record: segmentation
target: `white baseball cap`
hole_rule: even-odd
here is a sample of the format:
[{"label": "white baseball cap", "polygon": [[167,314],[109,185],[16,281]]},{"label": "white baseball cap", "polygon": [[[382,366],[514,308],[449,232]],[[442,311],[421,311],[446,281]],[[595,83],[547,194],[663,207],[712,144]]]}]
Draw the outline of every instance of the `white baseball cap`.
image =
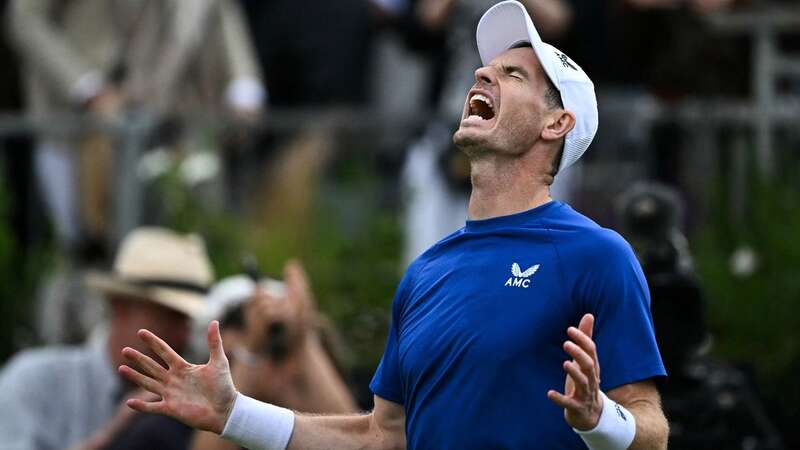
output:
[{"label": "white baseball cap", "polygon": [[[206,298],[207,307],[205,316],[200,318],[200,322],[204,325],[210,321],[216,319],[221,319],[223,315],[235,307],[237,307],[249,301],[255,294],[256,285],[252,278],[246,275],[235,275],[224,278],[215,284],[210,290]],[[279,298],[285,297],[286,291],[284,283],[280,281],[267,278],[263,278],[259,280],[260,288],[269,295]]]},{"label": "white baseball cap", "polygon": [[524,6],[515,0],[509,0],[498,3],[486,11],[478,23],[476,36],[478,49],[483,64],[487,64],[501,53],[521,43],[530,43],[543,69],[560,93],[565,110],[572,112],[576,118],[575,127],[566,135],[564,149],[558,171],[566,168],[578,160],[591,144],[598,127],[598,112],[594,85],[586,73],[573,61],[562,52],[551,45],[543,42]]}]

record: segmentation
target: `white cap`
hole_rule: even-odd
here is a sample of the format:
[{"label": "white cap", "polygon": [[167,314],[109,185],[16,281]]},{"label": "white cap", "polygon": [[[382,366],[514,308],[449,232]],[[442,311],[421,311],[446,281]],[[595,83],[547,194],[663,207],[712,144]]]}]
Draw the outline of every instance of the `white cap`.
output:
[{"label": "white cap", "polygon": [[485,12],[480,20],[477,29],[477,45],[483,64],[487,64],[501,53],[523,42],[530,43],[544,70],[560,93],[565,110],[572,112],[576,118],[575,127],[566,135],[564,150],[558,170],[563,170],[578,160],[587,149],[592,141],[598,128],[598,116],[597,103],[593,83],[584,71],[573,61],[562,52],[549,44],[543,42],[524,6],[515,0],[509,0],[498,3]]},{"label": "white cap", "polygon": [[[200,318],[204,324],[211,320],[217,319],[221,319],[226,312],[250,300],[254,295],[256,287],[255,283],[250,276],[243,275],[235,275],[224,278],[214,285],[209,292],[206,299],[207,303],[207,317]],[[283,297],[287,294],[283,282],[267,278],[263,278],[259,280],[260,288],[269,295],[279,298]]]}]

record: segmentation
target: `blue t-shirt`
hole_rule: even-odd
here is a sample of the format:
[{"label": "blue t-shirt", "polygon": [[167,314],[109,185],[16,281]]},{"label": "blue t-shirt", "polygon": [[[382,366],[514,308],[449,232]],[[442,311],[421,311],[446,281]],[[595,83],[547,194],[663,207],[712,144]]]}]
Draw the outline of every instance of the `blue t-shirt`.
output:
[{"label": "blue t-shirt", "polygon": [[408,450],[586,449],[582,441],[565,422],[562,410],[545,396],[551,388],[563,393],[565,376],[563,361],[571,359],[562,347],[568,326],[577,326],[584,313],[595,314],[594,338],[598,349],[603,392],[625,384],[666,375],[655,340],[648,289],[640,267],[629,245],[615,232],[602,228],[564,203],[554,201],[518,214],[466,223],[465,227],[440,241],[411,264],[399,286],[392,307],[392,321],[385,352],[370,386],[376,396],[405,406]]}]

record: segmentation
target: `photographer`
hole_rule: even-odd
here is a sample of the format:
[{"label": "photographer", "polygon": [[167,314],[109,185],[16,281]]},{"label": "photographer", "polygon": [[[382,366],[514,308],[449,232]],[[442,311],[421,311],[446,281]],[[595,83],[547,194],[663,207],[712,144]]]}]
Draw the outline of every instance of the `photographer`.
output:
[{"label": "photographer", "polygon": [[657,183],[640,183],[625,192],[617,202],[617,214],[621,230],[632,246],[643,268],[651,293],[651,304],[657,337],[664,361],[671,378],[661,387],[663,408],[670,422],[670,450],[690,450],[714,448],[744,448],[756,450],[779,450],[785,448],[765,409],[748,374],[724,361],[717,360],[708,355],[712,340],[706,324],[705,303],[700,283],[694,271],[688,241],[680,229],[684,219],[684,205],[675,190]]}]

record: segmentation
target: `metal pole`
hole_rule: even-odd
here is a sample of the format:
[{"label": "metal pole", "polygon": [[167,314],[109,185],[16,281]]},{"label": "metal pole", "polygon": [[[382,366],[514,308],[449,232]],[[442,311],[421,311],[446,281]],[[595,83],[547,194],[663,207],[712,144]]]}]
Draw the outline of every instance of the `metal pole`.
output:
[{"label": "metal pole", "polygon": [[755,60],[752,83],[756,101],[755,131],[756,135],[756,154],[759,171],[762,177],[770,177],[774,171],[774,162],[772,128],[772,107],[775,101],[775,82],[774,77],[776,70],[776,51],[775,47],[776,37],[771,26],[763,24],[756,27],[754,38],[754,54]]},{"label": "metal pole", "polygon": [[741,130],[734,130],[732,137],[732,153],[731,158],[732,166],[729,189],[730,220],[740,231],[745,225],[746,210],[750,186],[748,174],[748,140],[745,132]]},{"label": "metal pole", "polygon": [[137,169],[146,139],[152,128],[152,124],[148,116],[142,113],[132,112],[126,116],[119,138],[119,151],[115,153],[114,168],[114,185],[115,189],[114,202],[114,230],[112,243],[115,248],[124,236],[133,229],[141,224],[143,203],[143,187],[137,175]]}]

